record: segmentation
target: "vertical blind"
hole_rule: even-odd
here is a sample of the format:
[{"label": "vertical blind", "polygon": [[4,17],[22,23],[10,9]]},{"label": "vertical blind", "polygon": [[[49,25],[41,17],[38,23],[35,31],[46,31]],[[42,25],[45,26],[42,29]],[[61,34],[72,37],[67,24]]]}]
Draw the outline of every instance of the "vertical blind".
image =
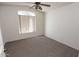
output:
[{"label": "vertical blind", "polygon": [[19,22],[20,26],[20,33],[24,33],[35,32],[35,28],[36,30],[35,25],[36,27],[35,22],[35,16],[31,16],[19,15],[19,19],[20,23]]}]

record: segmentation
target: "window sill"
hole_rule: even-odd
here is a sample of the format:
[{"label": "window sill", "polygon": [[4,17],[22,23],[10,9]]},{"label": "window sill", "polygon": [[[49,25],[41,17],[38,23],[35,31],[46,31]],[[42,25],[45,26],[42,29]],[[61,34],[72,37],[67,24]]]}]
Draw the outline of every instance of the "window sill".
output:
[{"label": "window sill", "polygon": [[34,32],[24,32],[26,33],[19,32],[19,34],[25,34],[36,33]]}]

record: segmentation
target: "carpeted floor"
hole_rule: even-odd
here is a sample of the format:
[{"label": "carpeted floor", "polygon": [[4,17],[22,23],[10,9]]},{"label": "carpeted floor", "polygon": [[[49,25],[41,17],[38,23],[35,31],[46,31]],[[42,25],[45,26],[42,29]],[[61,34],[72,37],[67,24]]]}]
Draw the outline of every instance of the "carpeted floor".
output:
[{"label": "carpeted floor", "polygon": [[52,39],[50,39],[44,36],[38,36],[36,37],[25,39],[15,41],[6,43],[5,45],[5,49],[7,49],[6,53],[9,54],[6,56],[11,57],[74,57],[75,55],[75,58],[78,54],[78,51],[65,45],[58,42]]}]

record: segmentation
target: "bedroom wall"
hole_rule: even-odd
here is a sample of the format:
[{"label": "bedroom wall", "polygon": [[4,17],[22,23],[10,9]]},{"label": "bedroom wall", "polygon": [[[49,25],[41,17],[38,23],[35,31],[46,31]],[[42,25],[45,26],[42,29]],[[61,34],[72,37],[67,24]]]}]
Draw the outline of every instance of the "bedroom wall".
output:
[{"label": "bedroom wall", "polygon": [[71,47],[79,50],[79,3],[73,3],[71,4],[66,6],[53,10],[47,12],[46,15],[46,20],[45,25],[46,23],[45,27],[46,31],[45,29],[45,35],[48,37],[60,42],[67,45]]},{"label": "bedroom wall", "polygon": [[1,28],[1,22],[0,24],[0,57],[4,57],[5,56],[4,49],[3,41]]},{"label": "bedroom wall", "polygon": [[[28,7],[25,7],[21,6],[23,7],[19,6],[0,6],[0,15],[1,13],[0,17],[2,29],[3,34],[2,32],[3,36],[3,40],[5,45],[5,42],[14,41],[14,40],[18,40],[26,38],[33,37],[39,35],[43,35],[44,33],[44,12],[39,12],[31,10],[33,9],[28,9]],[[36,13],[36,32],[31,33],[19,34],[19,18],[17,14],[18,10],[22,10],[31,11]]]}]

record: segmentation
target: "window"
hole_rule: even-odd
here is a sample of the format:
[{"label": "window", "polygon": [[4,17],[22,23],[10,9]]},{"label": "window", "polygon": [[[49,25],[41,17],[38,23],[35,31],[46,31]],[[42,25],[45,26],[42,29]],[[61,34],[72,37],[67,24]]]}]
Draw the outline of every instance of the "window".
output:
[{"label": "window", "polygon": [[19,33],[26,33],[35,32],[36,28],[36,25],[35,14],[31,12],[27,11],[18,11],[19,19]]}]

